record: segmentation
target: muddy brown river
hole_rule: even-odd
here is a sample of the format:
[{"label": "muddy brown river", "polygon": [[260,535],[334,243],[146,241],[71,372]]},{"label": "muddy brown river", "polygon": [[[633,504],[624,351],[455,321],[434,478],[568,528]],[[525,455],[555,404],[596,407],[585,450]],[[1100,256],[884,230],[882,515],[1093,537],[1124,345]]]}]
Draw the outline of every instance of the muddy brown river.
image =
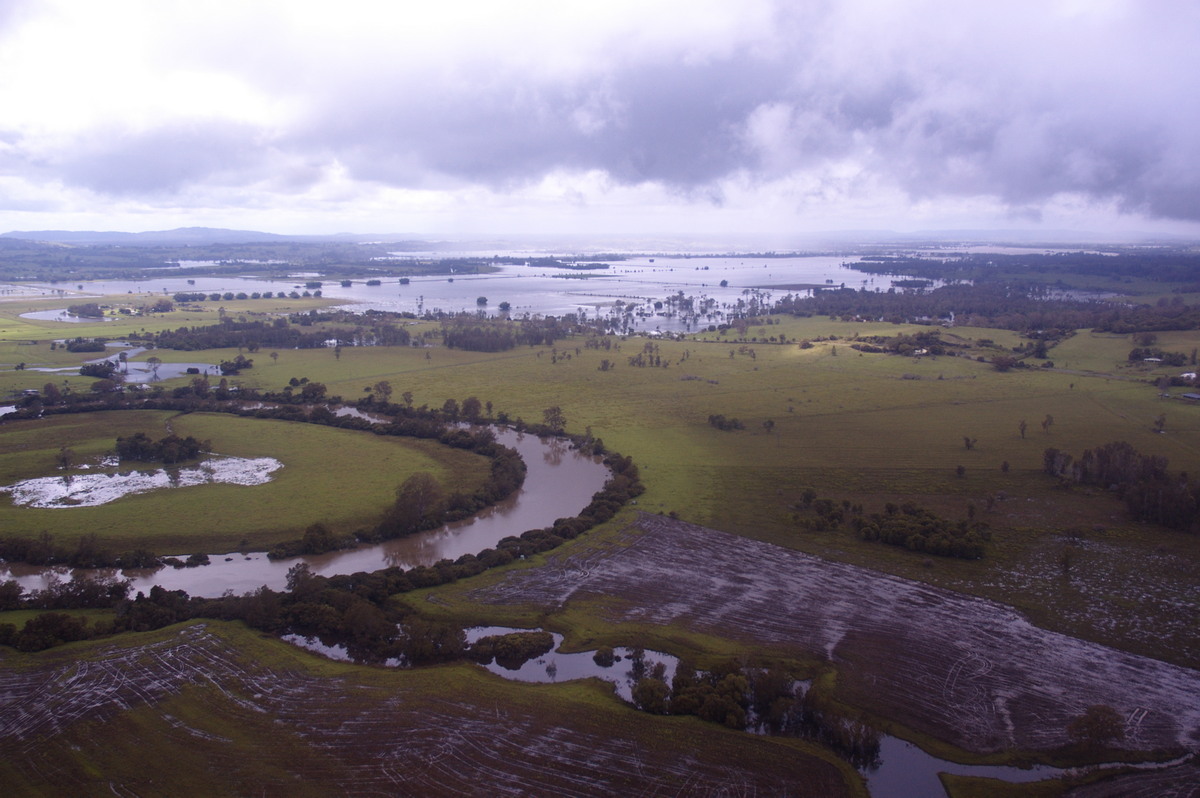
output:
[{"label": "muddy brown river", "polygon": [[[307,562],[315,573],[326,575],[373,571],[394,566],[408,568],[473,554],[493,546],[504,537],[552,525],[557,518],[576,516],[602,487],[610,474],[599,458],[582,454],[559,439],[546,439],[497,428],[497,441],[520,452],[528,469],[523,487],[506,499],[469,519],[405,538],[321,555],[270,561],[264,552],[210,554],[211,565],[192,568],[117,571],[102,568],[95,573],[132,579],[134,594],[157,585],[170,590],[185,590],[192,596],[215,597],[228,592],[239,594],[265,586],[278,590],[285,588],[288,569],[300,562]],[[0,564],[0,581],[14,577],[27,590],[43,589],[54,579],[70,579],[72,572],[70,568]]]}]

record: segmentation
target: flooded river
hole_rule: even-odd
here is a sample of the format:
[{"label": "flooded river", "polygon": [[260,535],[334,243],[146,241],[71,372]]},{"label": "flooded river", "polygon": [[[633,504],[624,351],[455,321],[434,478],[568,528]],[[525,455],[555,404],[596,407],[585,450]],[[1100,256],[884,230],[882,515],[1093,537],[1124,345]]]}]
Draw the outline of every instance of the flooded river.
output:
[{"label": "flooded river", "polygon": [[[170,590],[182,589],[194,596],[215,597],[231,591],[237,595],[264,586],[277,590],[285,588],[287,571],[298,562],[308,562],[314,573],[326,575],[373,571],[394,566],[407,568],[472,554],[493,546],[504,537],[552,525],[557,518],[576,516],[602,487],[610,474],[599,458],[582,454],[560,439],[543,439],[505,429],[497,429],[497,441],[518,451],[528,467],[524,486],[505,500],[469,519],[405,538],[350,550],[272,561],[263,552],[210,554],[211,565],[192,568],[163,568],[153,571],[99,572],[132,579],[134,591],[148,591],[154,584]],[[15,577],[27,590],[44,589],[52,579],[70,579],[71,571],[66,567],[42,568],[18,564],[0,565],[0,581]]]}]

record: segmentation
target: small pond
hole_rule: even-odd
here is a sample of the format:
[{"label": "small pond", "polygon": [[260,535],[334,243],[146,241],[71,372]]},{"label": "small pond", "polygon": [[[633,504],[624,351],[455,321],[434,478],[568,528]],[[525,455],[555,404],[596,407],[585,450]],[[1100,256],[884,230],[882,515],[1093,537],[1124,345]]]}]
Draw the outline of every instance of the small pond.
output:
[{"label": "small pond", "polygon": [[22,319],[41,320],[63,323],[93,324],[114,321],[115,319],[111,317],[79,316],[71,314],[64,308],[28,312],[19,315]]}]

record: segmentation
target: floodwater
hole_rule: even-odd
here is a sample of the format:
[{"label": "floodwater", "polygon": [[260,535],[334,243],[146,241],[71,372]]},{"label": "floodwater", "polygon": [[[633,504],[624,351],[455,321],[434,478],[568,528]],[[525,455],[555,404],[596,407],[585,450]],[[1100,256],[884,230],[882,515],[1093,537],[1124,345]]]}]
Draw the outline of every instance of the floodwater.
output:
[{"label": "floodwater", "polygon": [[[343,301],[348,309],[422,313],[440,311],[497,314],[501,301],[510,303],[510,316],[582,314],[590,318],[604,317],[623,322],[632,331],[678,331],[723,322],[729,313],[755,298],[764,303],[816,287],[889,288],[897,277],[867,274],[853,270],[858,257],[823,256],[771,257],[739,256],[668,256],[636,257],[618,261],[598,261],[584,257],[578,261],[607,263],[608,268],[584,270],[516,265],[499,266],[497,272],[413,277],[403,286],[399,277],[381,275],[377,286],[358,279],[343,287],[340,280],[320,280],[322,297]],[[34,288],[59,292],[72,298],[127,294],[171,295],[178,292],[220,293],[305,292],[305,283],[318,278],[308,274],[273,280],[231,276],[183,278],[164,271],[163,276],[137,280],[94,281],[75,284],[29,284]],[[694,315],[686,316],[670,306],[669,299],[680,294],[693,299]],[[398,256],[395,262],[400,265],[410,258]],[[664,302],[664,308],[655,309],[655,302]],[[216,307],[220,303],[206,302],[201,305]]]},{"label": "floodwater", "polygon": [[1040,765],[1028,768],[994,765],[965,765],[937,758],[913,744],[889,735],[880,735],[880,766],[865,773],[871,798],[936,798],[947,795],[938,776],[941,773],[997,779],[1011,783],[1025,783],[1063,776],[1065,772],[1061,769]]},{"label": "floodwater", "polygon": [[[563,635],[553,632],[554,647],[549,653],[526,661],[518,668],[508,668],[494,661],[482,667],[507,679],[532,683],[548,683],[595,677],[613,683],[620,698],[629,703],[633,703],[632,690],[640,676],[633,670],[634,650],[627,647],[614,647],[614,663],[604,666],[595,661],[595,650],[571,653],[560,652]],[[668,685],[672,682],[679,659],[663,652],[643,650],[644,672],[640,675],[646,675],[660,662],[665,670],[664,680]],[[471,644],[482,637],[542,630],[502,627],[476,627],[466,630],[467,642]]]},{"label": "floodwater", "polygon": [[[132,579],[132,590],[147,592],[155,584],[169,590],[184,590],[193,596],[216,597],[230,591],[237,595],[265,586],[279,591],[286,586],[287,571],[299,562],[307,562],[315,574],[329,575],[368,572],[394,566],[408,568],[473,554],[496,545],[504,537],[552,525],[557,518],[577,516],[604,484],[610,474],[599,458],[581,453],[559,439],[544,440],[507,429],[497,429],[497,441],[518,451],[528,467],[524,486],[506,499],[471,518],[405,538],[345,551],[272,561],[263,552],[210,554],[211,565],[191,568],[126,571],[101,570],[100,574]],[[0,581],[13,577],[27,590],[45,589],[51,579],[69,579],[72,571],[66,567],[43,568],[18,564],[0,565]]]},{"label": "floodwater", "polygon": [[[664,667],[664,681],[671,684],[679,659],[669,654],[643,649],[641,672],[635,667],[635,650],[627,647],[613,647],[613,663],[604,666],[596,661],[594,650],[571,653],[560,652],[560,648],[564,638],[560,633],[551,633],[554,643],[550,652],[527,660],[514,669],[495,662],[479,666],[507,679],[532,683],[551,683],[587,678],[598,678],[613,683],[618,696],[628,703],[633,703],[632,690],[639,678],[650,673],[659,662]],[[344,645],[323,643],[317,638],[294,634],[283,635],[284,640],[305,649],[339,661],[354,661]],[[465,630],[466,643],[472,644],[484,637],[531,632],[539,632],[543,630],[493,626],[469,628]],[[385,665],[396,668],[402,664],[390,659]]]},{"label": "floodwater", "polygon": [[36,311],[20,314],[21,318],[50,321],[65,323],[93,324],[116,320],[110,317],[106,318],[87,316],[81,316],[71,315],[65,308],[48,310]]},{"label": "floodwater", "polygon": [[73,474],[55,477],[43,477],[24,480],[0,488],[0,493],[9,492],[15,505],[39,508],[71,508],[100,506],[134,494],[213,483],[223,483],[252,486],[270,481],[272,472],[282,467],[282,463],[272,458],[209,457],[198,466],[148,471],[136,470],[118,473]]}]

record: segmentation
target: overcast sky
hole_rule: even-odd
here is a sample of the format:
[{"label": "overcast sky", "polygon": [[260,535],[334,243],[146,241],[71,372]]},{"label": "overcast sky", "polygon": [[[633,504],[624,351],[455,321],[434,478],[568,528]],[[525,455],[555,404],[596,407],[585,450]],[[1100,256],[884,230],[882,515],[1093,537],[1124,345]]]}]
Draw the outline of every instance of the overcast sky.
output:
[{"label": "overcast sky", "polygon": [[1006,228],[1155,231],[1200,235],[1200,3],[1190,0],[894,0],[655,0],[438,2],[79,0],[0,0],[0,229],[153,230],[195,225],[301,233],[787,233],[830,230]]}]

